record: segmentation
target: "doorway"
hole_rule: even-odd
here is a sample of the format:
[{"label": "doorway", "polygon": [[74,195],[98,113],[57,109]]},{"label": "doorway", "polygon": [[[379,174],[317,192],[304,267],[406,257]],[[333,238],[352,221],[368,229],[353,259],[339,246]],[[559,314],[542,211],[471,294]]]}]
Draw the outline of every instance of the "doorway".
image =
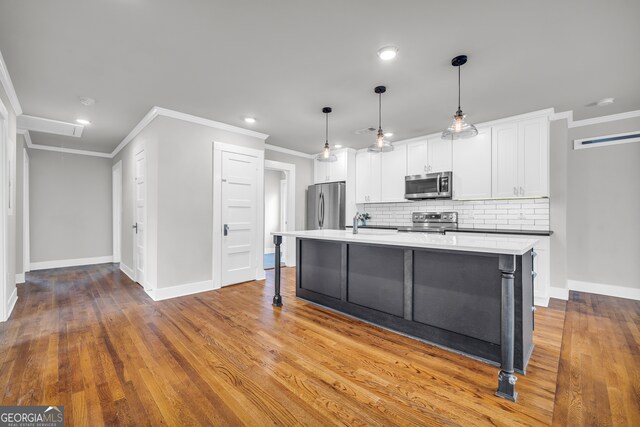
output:
[{"label": "doorway", "polygon": [[132,228],[133,238],[134,271],[135,281],[145,288],[146,280],[146,262],[147,258],[146,249],[146,231],[147,215],[146,202],[147,198],[146,175],[146,155],[144,147],[135,154],[134,171],[134,213],[133,215],[135,223]]},{"label": "doorway", "polygon": [[[264,221],[265,225],[264,242],[264,269],[274,268],[275,256],[275,247],[271,233],[278,231],[292,231],[296,229],[295,212],[295,164],[266,160],[264,180],[265,184],[265,194]],[[290,267],[295,266],[295,239],[284,237],[281,247],[281,260],[282,264]]]},{"label": "doorway", "polygon": [[263,204],[264,184],[261,178],[264,173],[264,151],[214,141],[213,171],[213,279],[215,288],[264,278],[263,261],[261,248],[264,225],[262,220],[264,208]]}]

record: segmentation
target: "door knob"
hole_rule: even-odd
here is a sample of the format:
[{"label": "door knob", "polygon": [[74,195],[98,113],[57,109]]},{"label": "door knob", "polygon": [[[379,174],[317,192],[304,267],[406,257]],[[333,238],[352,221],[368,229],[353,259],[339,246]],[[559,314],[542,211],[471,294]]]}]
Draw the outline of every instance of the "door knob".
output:
[{"label": "door knob", "polygon": [[223,235],[226,236],[228,235],[229,230],[229,226],[228,224],[224,224],[223,231]]}]

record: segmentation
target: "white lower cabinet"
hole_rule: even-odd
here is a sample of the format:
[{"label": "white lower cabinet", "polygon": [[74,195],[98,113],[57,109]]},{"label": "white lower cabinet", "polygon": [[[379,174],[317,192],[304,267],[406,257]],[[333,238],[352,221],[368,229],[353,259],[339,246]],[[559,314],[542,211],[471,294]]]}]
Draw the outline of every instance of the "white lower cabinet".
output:
[{"label": "white lower cabinet", "polygon": [[453,140],[453,199],[459,200],[482,199],[490,199],[492,191],[492,182],[491,129],[480,129],[478,135],[472,138],[466,139]]}]

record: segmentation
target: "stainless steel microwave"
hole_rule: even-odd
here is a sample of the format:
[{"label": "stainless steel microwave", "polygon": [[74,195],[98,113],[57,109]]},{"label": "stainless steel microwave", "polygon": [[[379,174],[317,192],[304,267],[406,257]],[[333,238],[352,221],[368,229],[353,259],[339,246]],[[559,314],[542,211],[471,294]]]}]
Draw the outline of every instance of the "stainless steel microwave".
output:
[{"label": "stainless steel microwave", "polygon": [[436,199],[435,198],[451,199],[452,195],[452,172],[443,172],[439,173],[434,173],[419,175],[411,175],[405,177],[405,198],[409,200]]}]

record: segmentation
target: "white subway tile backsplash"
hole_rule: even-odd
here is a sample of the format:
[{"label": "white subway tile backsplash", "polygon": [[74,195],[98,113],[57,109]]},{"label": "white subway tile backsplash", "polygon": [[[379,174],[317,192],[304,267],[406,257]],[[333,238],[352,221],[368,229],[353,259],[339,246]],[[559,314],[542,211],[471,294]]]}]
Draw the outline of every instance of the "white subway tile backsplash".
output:
[{"label": "white subway tile backsplash", "polygon": [[471,228],[549,230],[549,199],[515,199],[513,200],[481,200],[467,201],[433,200],[399,203],[360,204],[356,206],[360,212],[368,212],[372,217],[367,223],[373,225],[411,225],[411,212],[422,211],[431,211],[435,212],[450,211],[459,212],[459,226]]}]

